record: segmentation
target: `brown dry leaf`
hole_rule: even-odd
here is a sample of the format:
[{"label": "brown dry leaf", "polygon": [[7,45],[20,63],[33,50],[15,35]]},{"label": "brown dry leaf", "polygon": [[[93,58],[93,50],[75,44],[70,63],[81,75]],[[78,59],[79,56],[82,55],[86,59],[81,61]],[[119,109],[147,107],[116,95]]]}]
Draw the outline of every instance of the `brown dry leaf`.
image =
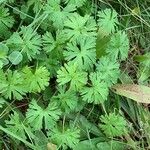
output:
[{"label": "brown dry leaf", "polygon": [[57,150],[57,146],[56,145],[52,143],[48,143],[47,146],[47,150]]},{"label": "brown dry leaf", "polygon": [[150,87],[142,85],[132,84],[117,84],[113,86],[112,85],[112,90],[116,93],[122,96],[124,96],[131,99],[137,101],[135,102],[144,103],[150,104]]}]

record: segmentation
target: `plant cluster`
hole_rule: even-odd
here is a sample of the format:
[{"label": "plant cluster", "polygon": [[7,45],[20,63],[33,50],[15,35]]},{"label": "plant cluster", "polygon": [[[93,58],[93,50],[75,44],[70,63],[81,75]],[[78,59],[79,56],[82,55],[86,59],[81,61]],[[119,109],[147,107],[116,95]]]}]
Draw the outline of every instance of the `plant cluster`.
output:
[{"label": "plant cluster", "polygon": [[[7,145],[12,148],[24,146],[33,149],[43,150],[47,148],[52,150],[59,149],[78,149],[80,145],[84,146],[83,141],[99,138],[96,150],[99,149],[101,141],[109,147],[109,143],[113,138],[122,137],[128,134],[127,122],[122,113],[119,112],[115,106],[106,112],[105,105],[108,102],[114,103],[114,99],[111,95],[110,89],[112,85],[116,84],[121,73],[120,66],[121,62],[125,60],[128,56],[129,46],[129,40],[127,34],[120,24],[118,13],[112,8],[104,8],[94,11],[95,4],[91,1],[85,0],[24,0],[20,1],[14,0],[1,0],[0,3],[0,132],[1,140],[0,147]],[[89,111],[93,108],[92,116],[96,121],[92,120]],[[114,146],[119,144],[114,140]]]}]

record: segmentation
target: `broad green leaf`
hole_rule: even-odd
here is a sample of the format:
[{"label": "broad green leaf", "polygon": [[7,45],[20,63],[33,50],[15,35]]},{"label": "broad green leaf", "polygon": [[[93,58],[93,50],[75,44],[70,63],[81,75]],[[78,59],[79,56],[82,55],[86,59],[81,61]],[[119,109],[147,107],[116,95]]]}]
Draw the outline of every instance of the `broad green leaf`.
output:
[{"label": "broad green leaf", "polygon": [[150,60],[150,56],[148,55],[136,55],[135,57],[134,55],[134,60],[135,60],[139,62],[149,61]]},{"label": "broad green leaf", "polygon": [[17,65],[22,61],[23,57],[21,53],[22,52],[17,51],[13,51],[9,56],[10,57],[8,57],[10,61],[13,65]]},{"label": "broad green leaf", "polygon": [[145,103],[149,104],[150,102],[150,87],[142,85],[132,84],[119,84],[112,86],[113,91],[115,91],[115,93],[120,94],[118,95],[124,96],[133,100],[139,103]]},{"label": "broad green leaf", "polygon": [[98,143],[97,145],[97,149],[100,150],[124,150],[128,147],[124,144],[126,143],[122,143],[118,141],[116,141],[112,140],[114,141],[102,142]]},{"label": "broad green leaf", "polygon": [[102,38],[101,35],[101,33],[98,33],[97,39],[96,42],[96,52],[97,58],[101,58],[99,57],[106,55],[106,51],[107,45],[110,40],[110,37],[108,36]]}]

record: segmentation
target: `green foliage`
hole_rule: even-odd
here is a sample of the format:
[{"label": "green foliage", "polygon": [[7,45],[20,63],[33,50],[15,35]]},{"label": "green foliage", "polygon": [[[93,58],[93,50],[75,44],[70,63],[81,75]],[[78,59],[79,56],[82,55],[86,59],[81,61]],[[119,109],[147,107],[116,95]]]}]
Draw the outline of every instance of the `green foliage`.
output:
[{"label": "green foliage", "polygon": [[56,73],[58,74],[57,77],[58,78],[57,81],[59,84],[60,85],[64,85],[68,83],[70,83],[70,88],[73,90],[80,90],[87,82],[87,73],[83,71],[80,70],[76,64],[74,64],[68,63],[70,64],[65,64],[63,68],[62,66],[61,69]]},{"label": "green foliage", "polygon": [[6,101],[5,102],[4,98],[0,97],[0,108],[2,108]]},{"label": "green foliage", "polygon": [[25,69],[24,67],[22,71],[23,73],[24,83],[27,87],[29,92],[39,92],[45,89],[45,87],[49,85],[49,78],[50,74],[46,68],[45,67],[41,67],[37,68],[34,70],[29,67],[25,67]]},{"label": "green foliage", "polygon": [[76,13],[71,14],[73,15],[68,16],[68,19],[64,22],[65,30],[64,30],[68,38],[72,40],[72,41],[79,40],[85,37],[95,37],[96,35],[96,25],[95,21],[90,15],[86,15],[83,17]]},{"label": "green foliage", "polygon": [[4,44],[0,43],[0,68],[2,68],[5,64],[6,66],[8,62],[7,58],[7,55],[9,50],[7,46]]},{"label": "green foliage", "polygon": [[13,51],[9,56],[10,57],[8,57],[10,61],[13,65],[17,65],[22,61],[23,57],[21,53],[17,51]]},{"label": "green foliage", "polygon": [[76,5],[74,6],[80,7],[87,1],[85,0],[64,0],[65,2],[71,5]]},{"label": "green foliage", "polygon": [[31,131],[30,127],[26,125],[28,124],[25,123],[25,121],[23,121],[18,112],[14,111],[14,112],[15,113],[10,115],[10,120],[6,120],[5,122],[6,122],[7,129],[13,133],[20,136],[21,138],[26,139],[26,133],[29,137],[34,136]]},{"label": "green foliage", "polygon": [[[56,122],[59,118],[59,117],[61,114],[61,112],[58,107],[56,103],[49,103],[48,107],[44,109],[40,106],[37,104],[36,100],[33,99],[30,103],[29,105],[29,109],[27,110],[26,117],[28,122],[34,129],[35,130],[39,130],[43,128],[44,127],[45,129],[49,129],[53,127],[56,123]],[[44,125],[43,123],[44,121]]]},{"label": "green foliage", "polygon": [[67,49],[68,50],[64,51],[65,60],[70,61],[74,64],[75,62],[78,66],[78,67],[84,70],[88,70],[92,68],[96,61],[96,52],[95,47],[96,43],[95,42],[95,38],[84,38],[79,40],[69,43],[68,42]]},{"label": "green foliage", "polygon": [[108,92],[108,88],[106,83],[102,81],[99,73],[91,73],[90,75],[90,79],[91,83],[90,87],[86,87],[82,89],[81,94],[83,98],[83,100],[89,102],[87,103],[92,103],[92,102],[96,104],[98,104],[103,103],[106,99],[107,101]]},{"label": "green foliage", "polygon": [[[100,1],[74,0],[0,0],[0,123],[0,137],[1,142],[0,149],[31,149],[38,150],[49,149],[53,150],[58,149],[66,150],[73,149],[87,149],[114,148],[119,149],[116,141],[122,142],[126,142],[127,138],[125,134],[128,131],[126,119],[116,113],[112,113],[115,109],[118,113],[122,110],[126,110],[129,104],[122,104],[119,97],[111,92],[112,86],[118,82],[123,82],[122,73],[124,70],[122,61],[128,57],[129,41],[128,36],[123,26],[124,19],[118,18],[120,11],[110,8]],[[111,147],[110,138],[114,137],[117,139],[111,143],[115,147]],[[129,121],[137,122],[136,121],[131,118]]]},{"label": "green foliage", "polygon": [[75,148],[74,147],[79,141],[80,134],[79,136],[80,130],[76,128],[67,128],[67,129],[63,131],[59,130],[61,129],[55,128],[53,130],[49,132],[50,140],[51,140],[59,146],[61,146],[64,148],[62,149],[67,149],[67,146],[71,148]]},{"label": "green foliage", "polygon": [[39,0],[28,0],[27,4],[29,8],[31,5],[33,7],[33,11],[36,13],[37,13],[41,10],[43,9],[44,5],[46,2],[46,0],[43,1]]},{"label": "green foliage", "polygon": [[107,136],[113,137],[117,136],[121,136],[125,134],[127,130],[125,129],[127,129],[126,126],[126,122],[124,118],[118,114],[112,113],[111,112],[108,116],[107,113],[104,117],[104,115],[100,117],[100,119],[101,123],[99,125],[100,127]]},{"label": "green foliage", "polygon": [[62,9],[61,4],[60,6],[61,1],[59,0],[52,0],[48,1],[48,2],[45,7],[45,11],[47,15],[48,14],[49,17],[50,15],[50,20],[54,22],[53,23],[56,28],[61,28],[59,29],[63,28],[64,22],[65,19],[66,21],[66,17],[70,15],[70,13],[74,11],[75,10],[75,6],[73,5],[68,5]]},{"label": "green foliage", "polygon": [[43,36],[43,49],[48,53],[52,51],[53,50],[57,50],[61,49],[60,50],[62,49],[64,44],[65,44],[66,39],[66,35],[61,31],[57,31],[56,33],[56,37],[52,37],[54,36],[49,32],[46,32]]},{"label": "green foliage", "polygon": [[78,98],[76,92],[75,92],[71,90],[67,90],[66,92],[66,87],[64,86],[62,86],[58,88],[58,92],[59,92],[57,96],[54,97],[55,101],[59,104],[60,104],[62,111],[63,112],[68,113],[75,110],[76,106],[77,108]]},{"label": "green foliage", "polygon": [[99,16],[98,23],[100,32],[104,34],[105,35],[107,35],[111,33],[114,33],[116,30],[117,25],[119,24],[117,16],[117,12],[114,10],[109,9],[105,9],[105,10],[98,12],[98,18]]},{"label": "green foliage", "polygon": [[125,32],[119,31],[118,32],[114,34],[111,38],[110,42],[108,43],[106,51],[111,58],[116,60],[118,57],[122,60],[125,60],[126,59],[128,55],[129,45],[129,40]]},{"label": "green foliage", "polygon": [[28,26],[29,27],[22,26],[20,32],[17,32],[13,33],[13,35],[8,39],[7,43],[9,46],[9,47],[17,50],[21,52],[26,55],[31,62],[32,57],[33,58],[35,58],[36,55],[39,54],[41,49],[42,43],[40,35],[37,34],[32,28]]},{"label": "green foliage", "polygon": [[117,83],[117,80],[120,74],[119,65],[120,64],[112,60],[110,62],[110,58],[108,57],[103,57],[101,58],[100,59],[98,63],[97,62],[96,70],[100,73],[100,77],[102,81],[106,82],[108,85],[109,86],[110,86]]},{"label": "green foliage", "polygon": [[12,70],[8,70],[5,74],[1,69],[0,71],[0,92],[6,99],[10,99],[14,98],[18,100],[24,99],[23,98],[23,97],[26,93],[27,92],[25,86],[24,88],[23,81],[24,81],[22,76],[21,73],[16,70],[13,73]]},{"label": "green foliage", "polygon": [[0,4],[0,34],[4,35],[6,31],[7,32],[11,27],[12,29],[12,27],[14,23],[14,19],[11,15],[10,17],[9,9],[4,7],[3,5],[1,6]]}]

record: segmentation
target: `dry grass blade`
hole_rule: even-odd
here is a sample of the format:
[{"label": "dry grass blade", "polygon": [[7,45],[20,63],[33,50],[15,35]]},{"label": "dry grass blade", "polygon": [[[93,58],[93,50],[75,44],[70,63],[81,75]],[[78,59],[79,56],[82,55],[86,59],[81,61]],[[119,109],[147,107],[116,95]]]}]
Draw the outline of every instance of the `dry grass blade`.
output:
[{"label": "dry grass blade", "polygon": [[149,104],[150,102],[150,87],[144,86],[145,85],[129,84],[117,84],[113,86],[112,85],[112,90],[116,93],[122,96],[124,96],[133,100],[139,103],[145,103]]}]

